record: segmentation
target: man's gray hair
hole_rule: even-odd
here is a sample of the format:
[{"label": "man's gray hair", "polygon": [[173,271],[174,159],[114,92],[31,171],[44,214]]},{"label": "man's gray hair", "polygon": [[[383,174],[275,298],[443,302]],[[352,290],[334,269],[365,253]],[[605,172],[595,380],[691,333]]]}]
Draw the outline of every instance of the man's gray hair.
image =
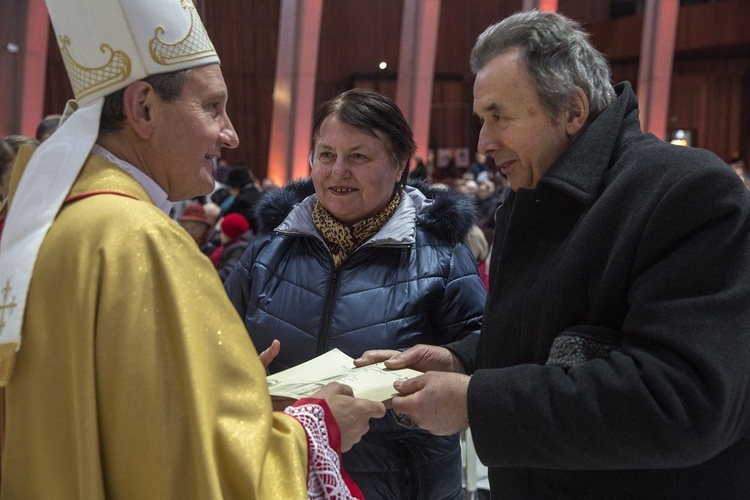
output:
[{"label": "man's gray hair", "polygon": [[515,48],[519,49],[528,74],[535,83],[542,105],[555,122],[563,110],[568,109],[575,87],[580,87],[588,98],[591,119],[596,117],[613,102],[616,96],[611,80],[611,70],[604,56],[591,45],[588,34],[576,22],[556,13],[544,11],[526,11],[517,13],[488,27],[477,39],[471,54],[470,63],[472,72],[476,74],[494,58]]}]

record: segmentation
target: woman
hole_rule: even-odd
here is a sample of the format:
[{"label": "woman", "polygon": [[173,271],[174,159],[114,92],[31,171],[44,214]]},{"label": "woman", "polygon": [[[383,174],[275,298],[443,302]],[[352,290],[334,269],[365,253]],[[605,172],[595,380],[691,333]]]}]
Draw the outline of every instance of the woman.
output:
[{"label": "woman", "polygon": [[[411,130],[395,103],[374,92],[355,88],[318,107],[314,122],[311,178],[267,193],[258,205],[259,234],[225,283],[230,297],[243,318],[258,351],[266,350],[278,337],[282,350],[269,366],[270,372],[282,371],[336,347],[354,358],[369,349],[404,349],[417,343],[444,344],[479,332],[486,293],[472,255],[462,242],[476,216],[471,202],[456,192],[430,189],[426,184],[406,187],[408,166],[416,148]],[[343,457],[343,465],[368,499],[462,499],[459,436],[434,436],[421,429],[402,426],[391,412],[382,419],[372,422],[371,431]]]}]

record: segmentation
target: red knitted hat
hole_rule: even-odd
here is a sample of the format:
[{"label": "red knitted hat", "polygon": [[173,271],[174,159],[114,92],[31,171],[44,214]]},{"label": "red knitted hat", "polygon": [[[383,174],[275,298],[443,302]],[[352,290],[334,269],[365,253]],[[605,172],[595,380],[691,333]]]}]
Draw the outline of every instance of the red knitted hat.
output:
[{"label": "red knitted hat", "polygon": [[230,238],[234,238],[249,230],[250,226],[246,218],[240,214],[236,213],[230,213],[223,218],[220,225],[222,231]]}]

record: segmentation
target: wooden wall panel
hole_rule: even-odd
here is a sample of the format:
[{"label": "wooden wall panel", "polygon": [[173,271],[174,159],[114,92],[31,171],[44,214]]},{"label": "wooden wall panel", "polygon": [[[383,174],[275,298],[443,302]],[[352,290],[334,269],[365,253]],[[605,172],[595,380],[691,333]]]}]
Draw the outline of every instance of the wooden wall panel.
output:
[{"label": "wooden wall panel", "polygon": [[707,149],[728,160],[734,154],[747,152],[748,138],[740,132],[747,129],[749,117],[741,112],[748,104],[750,95],[743,91],[743,86],[750,77],[750,59],[737,57],[728,58],[706,58],[676,61],[674,69],[670,103],[670,129],[688,128],[697,130],[697,146]]},{"label": "wooden wall panel", "polygon": [[[433,150],[444,147],[468,147],[472,152],[476,149],[479,133],[478,121],[473,117],[473,86],[474,78],[470,70],[469,60],[472,48],[478,36],[491,24],[499,21],[522,8],[523,0],[491,1],[475,1],[464,2],[453,0],[442,0],[435,68],[436,78],[433,100],[430,146]],[[460,128],[451,125],[461,123]],[[445,128],[447,124],[451,124],[449,129]]]},{"label": "wooden wall panel", "polygon": [[706,139],[703,125],[706,121],[708,104],[706,100],[708,96],[708,82],[705,75],[697,74],[675,74],[672,78],[672,83],[670,95],[670,113],[669,126],[670,130],[681,129],[695,130],[697,134],[694,138],[694,146],[703,147]]},{"label": "wooden wall panel", "polygon": [[[691,5],[680,8],[675,43],[675,52],[678,57],[696,55],[719,54],[723,56],[732,55],[742,55],[747,56],[750,51],[750,32],[747,28],[747,11],[749,6],[747,0],[725,0],[701,4]],[[588,22],[579,19],[584,25],[585,29],[591,33],[593,44],[611,60],[635,59],[639,58],[643,16],[637,15],[611,20],[607,19]]]},{"label": "wooden wall panel", "polygon": [[[678,26],[674,92],[670,114],[680,124],[687,121],[698,130],[698,140],[722,156],[737,148],[745,155],[749,154],[750,108],[748,65],[750,49],[750,31],[744,27],[748,0],[724,0],[681,8]],[[245,161],[260,178],[265,177],[272,112],[272,97],[281,0],[210,0],[202,3],[206,27],[220,55],[230,94],[230,115],[240,136],[240,147],[223,155],[231,163]],[[398,63],[402,0],[325,0],[321,33],[318,74],[315,97],[317,104],[355,85],[371,85],[390,97],[395,97],[395,79]],[[479,129],[471,111],[473,77],[469,72],[468,58],[476,37],[490,24],[520,10],[523,0],[442,0],[436,62],[436,83],[433,95],[432,146],[475,148]],[[637,15],[608,21],[608,3],[597,0],[559,0],[559,10],[581,22],[592,34],[592,41],[611,62],[614,81],[637,81],[642,17]],[[54,37],[50,37],[45,113],[59,113],[72,95]],[[389,67],[384,73],[376,67],[381,60],[388,61]]]},{"label": "wooden wall panel", "polygon": [[610,9],[609,1],[591,1],[569,0],[558,0],[558,7],[557,11],[581,23],[585,24],[604,21],[609,19]]},{"label": "wooden wall panel", "polygon": [[395,101],[395,97],[397,88],[397,79],[390,77],[386,78],[376,75],[372,76],[364,75],[357,75],[352,78],[350,86],[341,89],[339,93],[349,89],[350,88],[363,88],[372,90],[381,94]]},{"label": "wooden wall panel", "polygon": [[591,33],[591,40],[598,50],[604,54],[609,61],[632,60],[638,60],[640,52],[643,16],[631,16],[612,20],[585,24],[584,28]]},{"label": "wooden wall panel", "polygon": [[435,70],[436,74],[457,74],[466,75],[470,74],[469,59],[471,51],[477,37],[491,24],[501,20],[521,8],[522,0],[487,2],[470,2],[472,8],[467,8],[467,3],[453,0],[442,0]]},{"label": "wooden wall panel", "polygon": [[57,38],[51,25],[50,26],[48,45],[48,52],[47,73],[45,85],[45,89],[44,115],[53,114],[60,114],[64,111],[67,101],[74,98],[73,90],[68,78],[60,52]]},{"label": "wooden wall panel", "polygon": [[[8,135],[21,133],[21,109],[19,105],[19,100],[15,97],[21,95],[21,88],[23,84],[23,40],[25,36],[24,23],[25,9],[20,0],[1,0],[0,5],[0,86],[3,90],[0,100],[0,137]],[[9,44],[15,44],[17,52],[8,51]]]},{"label": "wooden wall panel", "polygon": [[693,5],[688,7],[681,8],[680,13],[676,38],[676,52],[714,52],[720,48],[725,55],[731,53],[744,53],[745,57],[749,54],[747,48],[750,43],[750,31],[747,27],[748,11],[750,4],[747,0],[725,0],[711,3]]},{"label": "wooden wall panel", "polygon": [[745,160],[746,165],[750,165],[750,78],[750,74],[745,74],[741,80],[740,89],[741,102],[739,108],[740,120],[739,125],[739,147],[736,153]]},{"label": "wooden wall panel", "polygon": [[454,80],[438,80],[434,83],[433,92],[432,124],[429,147],[434,150],[441,148],[454,148],[469,147],[474,151],[475,145],[471,145],[471,139],[467,133],[470,128],[469,122],[472,118],[471,104],[464,102],[463,80],[459,79]]},{"label": "wooden wall panel", "polygon": [[[748,146],[747,141],[750,141],[750,137],[745,137],[746,142],[743,146],[743,139],[741,130],[743,99],[747,101],[750,94],[743,95],[743,77],[732,77],[728,88],[729,98],[727,129],[728,143],[724,158],[728,160],[738,155],[742,150]],[[744,79],[750,80],[750,74]],[[748,158],[744,153],[744,157]]]},{"label": "wooden wall panel", "polygon": [[[374,80],[377,75],[381,75],[384,81],[395,79],[398,63],[401,22],[402,0],[355,1],[349,0],[325,0],[323,4],[321,35],[318,58],[318,68],[315,104],[328,100],[353,85],[353,79],[358,75],[365,75]],[[377,67],[381,61],[387,62],[388,67],[384,72]],[[395,98],[395,93],[388,97]]]},{"label": "wooden wall panel", "polygon": [[245,163],[259,179],[265,178],[267,167],[273,92],[280,9],[280,0],[257,0],[240,2],[228,0],[206,2],[204,23],[222,61],[222,68],[229,92],[229,113],[240,139],[240,146],[235,150],[225,150],[223,156],[230,164]]},{"label": "wooden wall panel", "polygon": [[635,91],[637,92],[637,87],[639,64],[638,60],[620,60],[618,61],[610,61],[610,63],[612,74],[611,78],[614,83],[618,83],[624,81],[629,81],[632,85]]}]

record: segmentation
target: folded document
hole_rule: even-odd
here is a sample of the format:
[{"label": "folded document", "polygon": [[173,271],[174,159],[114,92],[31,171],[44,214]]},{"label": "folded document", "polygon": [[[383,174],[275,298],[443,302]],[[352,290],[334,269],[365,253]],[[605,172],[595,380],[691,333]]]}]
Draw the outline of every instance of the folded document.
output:
[{"label": "folded document", "polygon": [[362,367],[354,367],[352,358],[337,349],[335,349],[299,365],[271,375],[267,377],[269,391],[272,398],[285,398],[298,399],[311,396],[325,385],[331,382],[338,382],[351,387],[355,397],[384,402],[391,399],[397,392],[393,387],[393,383],[397,380],[403,380],[423,374],[418,371],[410,369],[391,370],[386,368],[382,362]]}]

